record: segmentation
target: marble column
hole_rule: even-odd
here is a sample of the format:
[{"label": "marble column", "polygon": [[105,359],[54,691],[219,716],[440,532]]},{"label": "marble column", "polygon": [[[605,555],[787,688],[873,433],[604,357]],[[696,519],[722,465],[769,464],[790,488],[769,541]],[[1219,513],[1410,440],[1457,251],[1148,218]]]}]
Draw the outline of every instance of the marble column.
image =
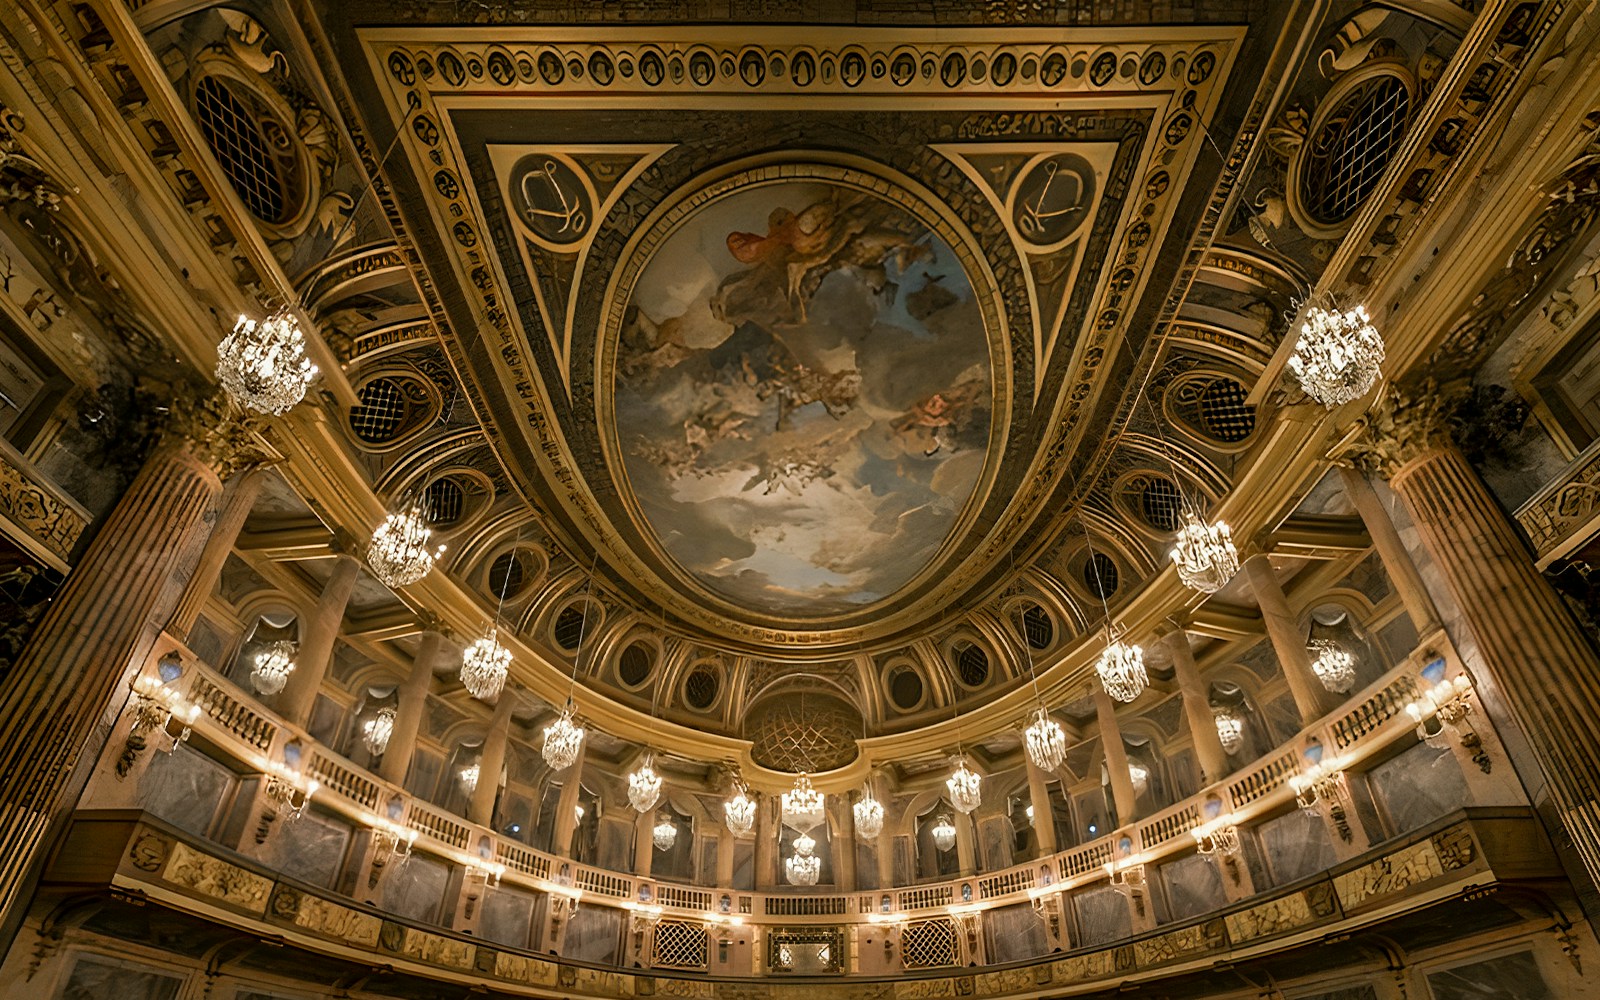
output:
[{"label": "marble column", "polygon": [[396,785],[402,785],[406,777],[425,714],[426,701],[433,677],[433,668],[438,659],[444,638],[437,630],[423,631],[409,675],[399,689],[393,730],[387,747],[379,762],[377,770],[379,777]]},{"label": "marble column", "polygon": [[952,808],[951,815],[952,823],[957,832],[956,843],[958,874],[962,876],[969,876],[976,873],[977,844],[977,822],[974,814],[964,814]]},{"label": "marble column", "polygon": [[265,469],[258,467],[243,472],[227,489],[195,569],[191,573],[166,629],[178,639],[186,641],[205,604],[216,589],[225,563],[233,548],[266,478]]},{"label": "marble column", "polygon": [[486,827],[493,827],[494,809],[500,788],[500,778],[505,765],[512,712],[517,700],[515,693],[509,687],[502,690],[493,713],[480,753],[479,764],[479,779],[472,793],[468,806],[468,818],[470,822]]},{"label": "marble column", "polygon": [[1592,881],[1600,886],[1600,658],[1547,580],[1538,571],[1522,536],[1460,451],[1446,437],[1448,402],[1428,385],[1406,392],[1392,387],[1374,408],[1383,411],[1361,461],[1389,474],[1391,485],[1406,505],[1427,549],[1474,638],[1490,684],[1520,723],[1549,788],[1562,823]]},{"label": "marble column", "polygon": [[588,743],[587,737],[580,746],[578,755],[573,764],[559,774],[562,785],[557,801],[553,830],[552,852],[562,857],[571,858],[577,853],[573,848],[573,839],[579,825],[576,810],[581,803],[582,775],[587,755]]},{"label": "marble column", "polygon": [[634,874],[641,878],[650,878],[652,870],[655,850],[653,840],[653,829],[656,823],[656,808],[635,815],[635,847]]},{"label": "marble column", "polygon": [[1341,464],[1338,468],[1345,493],[1361,518],[1385,571],[1398,594],[1419,637],[1424,637],[1436,631],[1440,625],[1439,615],[1430,594],[1396,529],[1391,516],[1369,480],[1359,469]]},{"label": "marble column", "polygon": [[1030,805],[1033,810],[1032,823],[1041,857],[1050,855],[1058,851],[1052,803],[1049,797],[1047,784],[1052,775],[1039,769],[1029,760],[1026,765],[1029,788]]},{"label": "marble column", "polygon": [[1295,616],[1290,611],[1286,596],[1267,555],[1258,553],[1245,560],[1243,567],[1263,618],[1267,633],[1287,682],[1303,724],[1310,724],[1325,713],[1325,691],[1312,669],[1306,636],[1302,634]]},{"label": "marble column", "polygon": [[847,796],[829,796],[830,827],[834,883],[838,890],[846,892],[854,891],[857,885],[856,876],[855,835],[852,805]]},{"label": "marble column", "polygon": [[279,712],[291,723],[303,727],[307,724],[328,669],[347,605],[360,571],[360,562],[350,553],[341,553],[335,557],[335,565],[322,591],[317,607],[302,631],[295,666],[278,701]]},{"label": "marble column", "polygon": [[777,801],[774,796],[757,793],[756,838],[754,848],[754,883],[757,891],[769,891],[775,886],[777,877],[777,856],[781,832],[781,822],[778,815]]},{"label": "marble column", "polygon": [[198,442],[170,434],[150,455],[116,506],[97,528],[93,538],[38,623],[26,647],[0,686],[0,940],[9,941],[17,928],[52,835],[51,825],[79,792],[89,769],[77,767],[81,754],[96,754],[114,715],[126,701],[130,673],[144,662],[181,594],[175,579],[185,576],[197,558],[205,513],[222,493],[219,472],[236,459],[238,443],[246,436],[212,432]]},{"label": "marble column", "polygon": [[1127,754],[1115,713],[1114,703],[1102,685],[1096,682],[1091,687],[1109,780],[1111,784],[1117,816],[1116,826],[1126,825],[1135,819],[1137,794],[1133,786]]},{"label": "marble column", "polygon": [[1197,761],[1201,767],[1203,785],[1221,780],[1229,771],[1227,755],[1221,743],[1207,688],[1201,677],[1187,633],[1182,627],[1176,627],[1161,638],[1170,652],[1186,719],[1190,729]]}]

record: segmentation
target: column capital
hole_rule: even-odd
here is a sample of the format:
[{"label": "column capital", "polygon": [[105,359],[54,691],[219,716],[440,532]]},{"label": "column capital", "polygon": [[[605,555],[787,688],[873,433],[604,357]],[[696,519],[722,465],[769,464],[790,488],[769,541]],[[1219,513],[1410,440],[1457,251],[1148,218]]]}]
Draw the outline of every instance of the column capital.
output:
[{"label": "column capital", "polygon": [[183,449],[212,469],[221,481],[226,481],[239,472],[271,463],[278,457],[262,437],[264,419],[233,406],[221,392],[187,391],[178,386],[168,404],[168,416],[161,433],[161,445]]},{"label": "column capital", "polygon": [[1339,464],[1350,465],[1365,473],[1391,479],[1400,469],[1426,454],[1450,445],[1458,414],[1470,391],[1470,384],[1462,378],[1441,383],[1430,377],[1417,380],[1383,385],[1369,408],[1330,451],[1328,458]]}]

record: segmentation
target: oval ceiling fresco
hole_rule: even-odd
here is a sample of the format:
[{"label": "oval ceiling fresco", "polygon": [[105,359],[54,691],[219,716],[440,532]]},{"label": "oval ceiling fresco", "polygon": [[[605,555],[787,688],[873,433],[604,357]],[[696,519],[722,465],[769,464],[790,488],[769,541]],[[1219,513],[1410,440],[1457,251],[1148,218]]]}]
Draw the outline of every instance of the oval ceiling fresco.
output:
[{"label": "oval ceiling fresco", "polygon": [[800,618],[854,611],[889,596],[917,576],[948,538],[981,475],[994,407],[988,343],[972,284],[948,243],[899,203],[843,184],[800,179],[740,188],[689,213],[659,244],[632,287],[616,350],[614,399],[617,440],[632,496],[664,552],[695,580],[721,598],[752,611]]}]

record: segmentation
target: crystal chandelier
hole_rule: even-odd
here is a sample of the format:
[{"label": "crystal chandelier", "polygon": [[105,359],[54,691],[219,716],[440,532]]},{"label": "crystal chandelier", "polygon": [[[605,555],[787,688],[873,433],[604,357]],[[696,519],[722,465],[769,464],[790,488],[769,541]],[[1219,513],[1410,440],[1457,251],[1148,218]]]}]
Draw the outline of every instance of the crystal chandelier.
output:
[{"label": "crystal chandelier", "polygon": [[1204,524],[1192,511],[1186,510],[1182,513],[1183,524],[1178,533],[1171,555],[1180,579],[1186,586],[1203,593],[1213,593],[1225,586],[1239,570],[1238,552],[1231,540],[1231,530],[1226,523],[1219,521],[1213,525]]},{"label": "crystal chandelier", "polygon": [[1144,691],[1148,683],[1148,679],[1140,645],[1121,642],[1120,630],[1107,626],[1107,644],[1096,665],[1096,670],[1107,693],[1119,702],[1132,702]]},{"label": "crystal chandelier", "polygon": [[942,852],[948,852],[955,844],[957,831],[953,824],[950,816],[946,814],[940,814],[931,832],[935,847]]},{"label": "crystal chandelier", "polygon": [[1385,345],[1363,306],[1343,311],[1314,307],[1308,310],[1288,366],[1306,393],[1329,409],[1359,398],[1372,389],[1385,356]]},{"label": "crystal chandelier", "polygon": [[426,576],[446,548],[443,544],[431,552],[427,547],[432,532],[427,523],[426,513],[420,501],[412,501],[397,512],[389,514],[373,535],[366,554],[368,565],[375,577],[390,588],[412,585]]},{"label": "crystal chandelier", "polygon": [[1352,688],[1356,679],[1353,656],[1333,640],[1318,638],[1309,642],[1309,650],[1315,657],[1311,665],[1314,673],[1327,691],[1341,694],[1346,693]]},{"label": "crystal chandelier", "polygon": [[789,883],[795,885],[812,886],[817,884],[820,872],[820,859],[814,855],[815,841],[803,833],[794,839],[792,846],[795,853],[785,861],[785,874]]},{"label": "crystal chandelier", "polygon": [[1041,706],[1035,712],[1032,723],[1024,729],[1024,742],[1029,759],[1038,770],[1051,772],[1058,768],[1064,760],[1066,752],[1065,734],[1061,726],[1050,718],[1045,708]]},{"label": "crystal chandelier", "polygon": [[564,770],[575,763],[581,749],[586,730],[575,722],[573,702],[569,699],[557,720],[543,730],[542,756],[547,765],[554,770]]},{"label": "crystal chandelier", "polygon": [[644,813],[652,809],[659,801],[662,784],[662,780],[653,767],[654,753],[646,753],[638,769],[628,775],[628,799],[633,808],[640,813]]},{"label": "crystal chandelier", "polygon": [[981,803],[981,777],[968,768],[965,757],[961,755],[956,758],[957,769],[947,780],[946,784],[952,804],[956,809],[964,814],[971,814]]},{"label": "crystal chandelier", "polygon": [[268,643],[256,656],[250,678],[252,685],[257,692],[264,695],[275,695],[283,690],[289,676],[295,669],[294,655],[296,650],[294,643],[284,640]]},{"label": "crystal chandelier", "polygon": [[1215,724],[1219,741],[1226,754],[1235,754],[1243,744],[1242,732],[1243,720],[1230,709],[1220,708],[1214,710]]},{"label": "crystal chandelier", "polygon": [[727,828],[736,837],[748,836],[754,828],[757,810],[757,801],[748,793],[748,789],[742,784],[736,784],[733,796],[725,802],[723,807]]},{"label": "crystal chandelier", "polygon": [[458,773],[458,778],[462,787],[469,795],[474,793],[480,778],[480,766],[477,762],[462,768]]},{"label": "crystal chandelier", "polygon": [[825,796],[813,788],[808,775],[802,772],[797,778],[791,791],[781,794],[781,810],[783,822],[794,829],[804,832],[814,828],[823,822]]},{"label": "crystal chandelier", "polygon": [[227,394],[242,406],[267,414],[282,414],[303,400],[308,387],[319,371],[305,355],[305,341],[296,316],[288,310],[280,310],[260,322],[241,315],[231,333],[219,343],[216,376]]},{"label": "crystal chandelier", "polygon": [[372,756],[380,756],[385,753],[394,729],[396,710],[392,707],[386,706],[379,709],[373,718],[365,722],[362,727],[362,741]]},{"label": "crystal chandelier", "polygon": [[852,806],[856,834],[860,839],[871,840],[878,838],[883,826],[885,812],[883,805],[876,799],[869,788],[863,791],[862,797]]},{"label": "crystal chandelier", "polygon": [[1149,769],[1138,761],[1130,761],[1128,767],[1130,781],[1136,795],[1143,795],[1147,789],[1150,775]]},{"label": "crystal chandelier", "polygon": [[671,849],[677,840],[677,827],[668,817],[662,817],[654,827],[652,833],[653,844],[658,850],[667,851]]},{"label": "crystal chandelier", "polygon": [[497,642],[497,628],[491,624],[482,636],[464,649],[459,676],[463,685],[474,698],[481,700],[490,700],[499,695],[503,687],[512,657],[511,652]]}]

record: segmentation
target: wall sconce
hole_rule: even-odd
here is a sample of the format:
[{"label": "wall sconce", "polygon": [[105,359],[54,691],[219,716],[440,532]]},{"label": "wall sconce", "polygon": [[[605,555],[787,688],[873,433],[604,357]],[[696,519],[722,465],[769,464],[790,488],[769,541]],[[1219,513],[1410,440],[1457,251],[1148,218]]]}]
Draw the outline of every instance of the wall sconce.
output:
[{"label": "wall sconce", "polygon": [[1198,852],[1203,855],[1219,855],[1226,857],[1237,855],[1241,847],[1240,833],[1232,815],[1227,813],[1209,822],[1193,828],[1191,834],[1196,842]]},{"label": "wall sconce", "polygon": [[498,887],[506,869],[503,864],[484,861],[469,861],[466,866],[464,882],[466,901],[463,912],[464,918],[469,920],[473,917],[477,901],[485,890]]},{"label": "wall sconce", "polygon": [[271,830],[272,825],[281,813],[286,823],[292,823],[298,820],[320,787],[320,783],[314,779],[307,780],[302,773],[274,760],[268,763],[268,769],[265,775],[265,791],[268,801],[255,835],[256,844],[264,843]]},{"label": "wall sconce", "polygon": [[418,835],[416,831],[380,817],[373,817],[371,824],[372,830],[373,850],[368,882],[369,891],[376,888],[382,869],[392,860],[403,866],[410,859],[414,843]]},{"label": "wall sconce", "polygon": [[1289,783],[1296,796],[1296,803],[1305,812],[1315,814],[1319,812],[1319,805],[1326,804],[1329,814],[1343,840],[1350,842],[1353,838],[1353,832],[1343,805],[1344,785],[1344,773],[1341,759],[1335,758],[1312,765],[1305,773],[1289,776]]},{"label": "wall sconce", "polygon": [[1486,774],[1491,773],[1492,761],[1483,746],[1482,739],[1467,719],[1474,712],[1469,697],[1472,692],[1471,680],[1463,672],[1452,679],[1444,680],[1423,692],[1417,700],[1406,704],[1405,710],[1415,723],[1418,738],[1431,747],[1442,749],[1447,746],[1445,734],[1447,728],[1454,730],[1461,745],[1473,752],[1472,760]]},{"label": "wall sconce", "polygon": [[[125,778],[149,744],[146,733],[163,733],[167,738],[167,745],[159,752],[172,753],[179,744],[187,741],[200,711],[199,705],[185,705],[163,682],[149,675],[141,675],[133,681],[132,723],[121,754],[116,762],[115,769],[119,781]],[[175,735],[169,725],[175,717],[181,722],[181,728]]]}]

